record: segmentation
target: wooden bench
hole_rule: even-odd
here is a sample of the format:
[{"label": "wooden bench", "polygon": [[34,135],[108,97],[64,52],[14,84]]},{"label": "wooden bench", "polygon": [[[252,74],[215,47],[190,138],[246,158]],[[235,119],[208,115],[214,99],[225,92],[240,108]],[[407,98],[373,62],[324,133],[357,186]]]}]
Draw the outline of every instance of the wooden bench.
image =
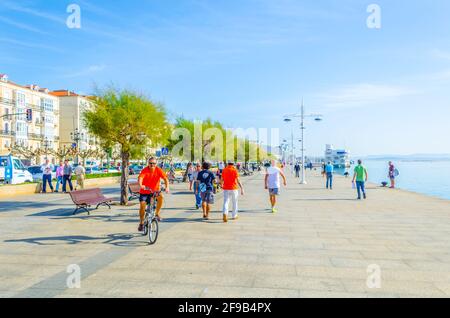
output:
[{"label": "wooden bench", "polygon": [[128,187],[130,192],[129,201],[133,200],[134,199],[139,199],[140,195],[140,192],[141,188],[139,184],[140,183],[134,182],[133,183],[129,183]]},{"label": "wooden bench", "polygon": [[96,205],[96,209],[103,205],[108,206],[111,210],[111,205],[112,200],[104,196],[99,188],[91,189],[70,192],[70,195],[73,202],[77,207],[73,212],[74,216],[78,211],[83,210],[87,212],[89,216],[91,212],[87,209],[92,206]]}]

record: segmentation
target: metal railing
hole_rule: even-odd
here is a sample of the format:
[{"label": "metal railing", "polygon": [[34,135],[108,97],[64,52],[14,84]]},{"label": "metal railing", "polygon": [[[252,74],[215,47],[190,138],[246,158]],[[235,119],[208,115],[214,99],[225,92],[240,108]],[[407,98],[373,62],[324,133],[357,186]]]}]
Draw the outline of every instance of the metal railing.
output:
[{"label": "metal railing", "polygon": [[0,103],[12,106],[13,106],[17,103],[14,100],[5,98],[4,97],[0,97]]},{"label": "metal railing", "polygon": [[14,134],[16,133],[10,130],[0,130],[0,135],[2,136],[6,136],[8,137],[16,135]]}]

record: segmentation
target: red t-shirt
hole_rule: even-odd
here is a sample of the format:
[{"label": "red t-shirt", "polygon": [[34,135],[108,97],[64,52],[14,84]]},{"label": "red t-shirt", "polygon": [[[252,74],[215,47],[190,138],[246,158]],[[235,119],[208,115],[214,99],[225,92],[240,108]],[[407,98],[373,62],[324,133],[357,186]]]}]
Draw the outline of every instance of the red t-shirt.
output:
[{"label": "red t-shirt", "polygon": [[142,171],[139,176],[139,180],[142,180],[142,185],[146,187],[151,189],[151,191],[149,190],[145,190],[141,189],[140,192],[142,194],[150,194],[154,192],[160,191],[160,183],[161,179],[166,179],[167,177],[163,170],[162,169],[158,167],[152,168],[147,167],[142,170]]},{"label": "red t-shirt", "polygon": [[239,178],[239,174],[236,168],[232,166],[231,167],[229,166],[224,169],[222,173],[223,185],[223,189],[226,190],[238,190],[238,186],[237,179]]}]

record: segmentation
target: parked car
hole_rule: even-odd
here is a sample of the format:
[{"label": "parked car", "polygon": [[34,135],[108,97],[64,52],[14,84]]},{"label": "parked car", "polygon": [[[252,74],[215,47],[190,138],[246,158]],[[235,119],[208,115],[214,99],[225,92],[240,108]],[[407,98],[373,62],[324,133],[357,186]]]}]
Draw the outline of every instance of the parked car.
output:
[{"label": "parked car", "polygon": [[130,175],[139,175],[144,168],[143,166],[139,165],[133,165],[129,167],[129,171]]},{"label": "parked car", "polygon": [[120,173],[120,169],[116,167],[110,166],[109,167],[105,166],[102,169],[104,174],[105,173]]},{"label": "parked car", "polygon": [[104,173],[102,169],[97,166],[93,166],[95,167],[87,167],[86,170],[86,174],[102,174]]},{"label": "parked car", "polygon": [[[41,169],[41,166],[31,166],[27,168],[28,172],[30,172],[32,176],[33,180],[33,182],[37,182],[42,181],[43,177],[43,173]],[[52,173],[52,179],[56,179],[56,167],[54,167]]]}]

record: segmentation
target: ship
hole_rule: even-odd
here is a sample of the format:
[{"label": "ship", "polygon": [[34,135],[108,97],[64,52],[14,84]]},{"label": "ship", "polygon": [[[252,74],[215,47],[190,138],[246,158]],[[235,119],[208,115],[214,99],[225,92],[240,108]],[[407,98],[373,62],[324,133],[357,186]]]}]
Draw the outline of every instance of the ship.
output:
[{"label": "ship", "polygon": [[334,149],[333,145],[326,145],[325,158],[325,162],[331,162],[334,166],[336,168],[349,168],[351,165],[350,157],[350,153],[348,150],[344,149]]}]

